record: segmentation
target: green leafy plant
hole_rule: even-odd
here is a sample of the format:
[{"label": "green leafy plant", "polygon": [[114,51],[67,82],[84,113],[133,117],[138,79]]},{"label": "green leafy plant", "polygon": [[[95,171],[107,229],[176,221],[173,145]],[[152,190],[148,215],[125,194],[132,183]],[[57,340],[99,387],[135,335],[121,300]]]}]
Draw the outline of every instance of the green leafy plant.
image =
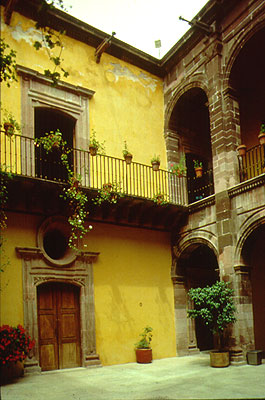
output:
[{"label": "green leafy plant", "polygon": [[155,163],[159,163],[160,165],[160,156],[158,155],[154,155],[151,160],[151,164]]},{"label": "green leafy plant", "polygon": [[153,328],[149,326],[146,326],[143,330],[143,332],[139,335],[141,338],[136,344],[135,342],[135,347],[138,349],[150,349],[151,347],[152,334]]},{"label": "green leafy plant", "polygon": [[124,157],[128,156],[132,156],[132,155],[129,151],[127,146],[127,142],[125,140],[124,143],[124,148],[122,152]]},{"label": "green leafy plant", "polygon": [[199,160],[193,160],[194,166],[194,168],[201,168],[203,165],[203,163],[198,161]]},{"label": "green leafy plant", "polygon": [[104,143],[106,142],[100,143],[96,138],[96,132],[93,128],[92,130],[92,134],[91,135],[89,147],[91,152],[92,149],[95,149],[95,152],[99,154],[104,155],[105,153],[105,147]]},{"label": "green leafy plant", "polygon": [[182,156],[179,162],[180,163],[172,163],[171,162],[169,171],[172,173],[173,173],[178,176],[182,176],[186,174],[186,170],[187,170],[185,163],[185,156]]},{"label": "green leafy plant", "polygon": [[66,10],[64,6],[63,1],[58,0],[57,2],[53,1],[48,3],[44,0],[42,0],[39,7],[38,12],[37,19],[36,28],[41,31],[42,38],[41,41],[35,41],[33,45],[37,51],[43,48],[46,52],[49,59],[53,65],[52,70],[48,69],[44,69],[44,75],[52,80],[52,86],[57,86],[62,75],[65,79],[69,76],[69,72],[64,69],[62,65],[63,61],[62,54],[64,46],[63,45],[62,38],[65,33],[66,32],[62,30],[57,32],[47,26],[48,12],[53,10],[57,4],[62,10]]},{"label": "green leafy plant", "polygon": [[8,182],[11,178],[12,180],[12,173],[8,171],[8,169],[4,166],[0,166],[0,229],[2,229],[6,228],[6,223],[7,217],[4,210],[4,206],[6,205],[8,198],[8,190],[7,188]]},{"label": "green leafy plant", "polygon": [[3,38],[0,38],[0,82],[5,82],[8,87],[10,87],[10,83],[13,81],[17,81],[16,66],[16,53],[17,52],[12,49],[10,49],[10,47],[5,41]]},{"label": "green leafy plant", "polygon": [[123,195],[123,193],[122,193],[119,185],[115,183],[107,183],[103,184],[102,188],[98,190],[98,195],[96,198],[92,199],[92,202],[97,205],[101,205],[103,202],[107,202],[111,203],[116,204],[118,201]]},{"label": "green leafy plant", "polygon": [[88,201],[87,197],[81,188],[81,177],[75,177],[68,160],[68,154],[72,151],[67,148],[67,142],[63,140],[62,134],[57,128],[56,132],[51,131],[44,136],[35,140],[35,145],[38,146],[42,145],[46,152],[49,153],[56,149],[61,151],[60,157],[61,161],[67,171],[68,186],[63,188],[63,193],[61,196],[64,200],[68,202],[72,212],[68,219],[68,221],[71,227],[71,234],[68,243],[69,247],[78,250],[77,245],[78,239],[85,237],[83,236],[93,228],[90,224],[88,228],[85,227],[85,220],[89,213],[86,208]]},{"label": "green leafy plant", "polygon": [[69,184],[68,188],[63,188],[63,192],[64,192],[62,196],[64,200],[68,201],[72,211],[72,214],[69,216],[68,221],[71,226],[71,233],[68,244],[73,249],[77,250],[77,240],[83,238],[86,233],[88,233],[92,228],[91,224],[87,229],[85,226],[85,221],[89,213],[86,208],[88,201],[87,197],[80,187],[80,178],[75,178],[71,172],[68,180]]},{"label": "green leafy plant", "polygon": [[166,195],[162,193],[157,193],[153,198],[154,203],[156,203],[158,205],[164,205],[168,204],[168,202],[166,198]]},{"label": "green leafy plant", "polygon": [[0,125],[3,130],[7,136],[12,137],[15,133],[16,132],[21,132],[21,127],[19,123],[17,121],[12,113],[7,110],[3,108],[1,108],[1,113],[3,113],[3,123]]},{"label": "green leafy plant", "polygon": [[233,290],[229,288],[228,283],[222,281],[218,281],[211,286],[207,286],[203,288],[193,288],[188,291],[188,295],[193,302],[194,308],[187,311],[189,317],[194,319],[197,318],[201,320],[203,324],[205,324],[213,334],[217,334],[218,342],[218,349],[221,350],[223,346],[223,335],[225,330],[228,326],[236,321],[235,314],[236,309],[233,302]]},{"label": "green leafy plant", "polygon": [[50,133],[45,133],[45,136],[35,139],[35,144],[38,148],[41,144],[42,145],[47,154],[53,150],[55,149],[59,149],[60,148],[64,153],[66,152],[66,148],[67,142],[63,140],[62,135],[58,128],[55,132],[53,131],[48,132]]},{"label": "green leafy plant", "polygon": [[265,123],[261,124],[260,130],[260,134],[261,134],[265,133],[265,124],[263,124]]}]

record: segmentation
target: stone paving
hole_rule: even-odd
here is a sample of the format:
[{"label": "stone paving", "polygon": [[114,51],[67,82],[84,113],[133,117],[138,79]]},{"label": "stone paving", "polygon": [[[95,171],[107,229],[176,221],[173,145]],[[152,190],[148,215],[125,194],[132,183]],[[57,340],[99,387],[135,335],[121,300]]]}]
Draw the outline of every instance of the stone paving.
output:
[{"label": "stone paving", "polygon": [[209,355],[205,353],[196,355],[155,360],[150,364],[139,364],[135,363],[87,369],[83,368],[69,369],[24,376],[15,382],[1,387],[1,400],[120,400],[124,399],[141,400],[159,400],[166,399],[170,400],[185,399],[265,399],[265,363],[255,366],[246,364],[237,366],[231,365],[226,368],[213,368],[209,366]]}]

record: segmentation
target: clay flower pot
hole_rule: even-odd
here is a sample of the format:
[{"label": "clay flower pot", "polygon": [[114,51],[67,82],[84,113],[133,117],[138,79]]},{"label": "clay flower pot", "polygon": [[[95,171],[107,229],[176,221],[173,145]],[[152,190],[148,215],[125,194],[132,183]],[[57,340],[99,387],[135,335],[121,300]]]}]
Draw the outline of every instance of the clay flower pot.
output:
[{"label": "clay flower pot", "polygon": [[152,349],[148,348],[150,349],[135,349],[136,353],[136,359],[137,363],[151,363],[152,361]]},{"label": "clay flower pot", "polygon": [[94,145],[89,145],[89,151],[91,156],[96,156],[97,154],[97,147],[93,146]]},{"label": "clay flower pot", "polygon": [[124,157],[126,164],[131,164],[133,156],[131,153],[126,154],[128,155],[124,155]]},{"label": "clay flower pot", "polygon": [[201,167],[196,167],[195,170],[196,178],[201,178],[203,174],[203,168]]},{"label": "clay flower pot", "polygon": [[158,171],[160,166],[160,162],[158,161],[154,162],[152,162],[152,167],[154,171]]},{"label": "clay flower pot", "polygon": [[14,130],[15,130],[14,124],[6,122],[5,124],[4,122],[4,130],[6,135],[8,136],[12,136],[14,134]]}]

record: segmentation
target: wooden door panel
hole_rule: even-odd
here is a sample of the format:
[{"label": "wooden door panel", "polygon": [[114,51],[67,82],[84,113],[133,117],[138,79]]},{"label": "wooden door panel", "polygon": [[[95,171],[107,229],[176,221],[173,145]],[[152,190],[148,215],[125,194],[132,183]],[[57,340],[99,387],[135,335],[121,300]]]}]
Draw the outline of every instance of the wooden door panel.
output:
[{"label": "wooden door panel", "polygon": [[70,368],[80,366],[80,357],[81,353],[80,346],[80,323],[79,300],[79,288],[72,285],[60,283],[49,283],[41,285],[38,289],[38,314],[39,334],[40,356],[40,363],[42,370],[49,370],[61,368]]},{"label": "wooden door panel", "polygon": [[51,285],[41,285],[38,289],[38,318],[39,334],[40,356],[40,364],[43,370],[52,370],[58,368],[58,352],[57,329],[57,321],[56,298],[56,293]]}]

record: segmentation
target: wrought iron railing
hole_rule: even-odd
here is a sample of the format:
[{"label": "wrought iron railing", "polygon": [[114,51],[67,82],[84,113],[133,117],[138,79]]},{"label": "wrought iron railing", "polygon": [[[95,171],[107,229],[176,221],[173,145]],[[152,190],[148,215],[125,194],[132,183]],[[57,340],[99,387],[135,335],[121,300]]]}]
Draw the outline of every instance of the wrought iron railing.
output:
[{"label": "wrought iron railing", "polygon": [[259,145],[246,150],[246,154],[238,156],[239,167],[240,181],[241,182],[243,182],[250,179],[255,177],[258,176],[264,172],[265,162],[265,146],[263,145]]},{"label": "wrought iron railing", "polygon": [[204,170],[202,175],[203,176],[198,178],[194,175],[190,176],[188,176],[187,180],[188,196],[188,200],[189,204],[198,201],[207,197],[213,194],[214,194],[214,188],[213,171],[214,170],[210,169],[208,170]]},{"label": "wrought iron railing", "polygon": [[[151,166],[146,165],[134,162],[128,164],[122,159],[104,155],[91,156],[89,151],[78,149],[72,149],[69,154],[69,162],[76,174],[80,177],[83,187],[93,189],[101,189],[105,183],[109,183],[114,184],[124,195],[142,197],[148,199],[154,199],[156,195],[163,194],[165,200],[173,204],[184,205],[188,204],[187,193],[187,180],[185,176],[180,177],[169,171],[161,169],[154,171]],[[52,181],[62,182],[66,182],[67,176],[65,168],[60,161],[60,155],[59,150],[54,150],[47,155],[42,146],[38,147],[34,144],[34,139],[21,135],[13,135],[11,138],[3,134],[0,142],[0,156],[1,164],[14,174],[29,177]]]}]

